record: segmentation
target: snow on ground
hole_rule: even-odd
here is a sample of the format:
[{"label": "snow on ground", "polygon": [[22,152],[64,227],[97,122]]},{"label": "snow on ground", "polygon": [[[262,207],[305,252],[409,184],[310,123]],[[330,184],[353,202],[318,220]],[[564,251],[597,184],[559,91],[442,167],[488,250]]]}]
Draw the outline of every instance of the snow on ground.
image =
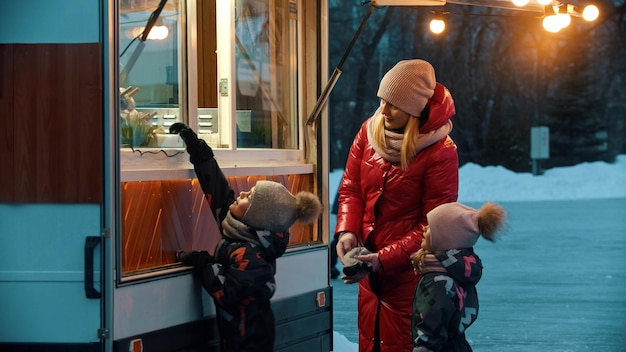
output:
[{"label": "snow on ground", "polygon": [[[549,169],[542,175],[536,176],[531,173],[516,173],[499,166],[490,166],[484,167],[470,163],[463,165],[459,170],[459,198],[460,202],[561,200],[622,198],[626,197],[626,155],[619,155],[615,163],[596,162],[584,163],[574,166]],[[329,185],[331,204],[334,198],[344,170],[339,169],[331,172]]]}]

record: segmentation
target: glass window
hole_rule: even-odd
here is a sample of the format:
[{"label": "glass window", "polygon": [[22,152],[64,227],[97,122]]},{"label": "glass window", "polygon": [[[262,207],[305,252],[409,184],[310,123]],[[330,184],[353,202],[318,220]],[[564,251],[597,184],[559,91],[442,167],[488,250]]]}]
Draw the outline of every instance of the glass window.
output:
[{"label": "glass window", "polygon": [[[176,262],[175,257],[176,250],[213,250],[220,238],[217,225],[197,179],[182,179],[176,180],[122,182],[121,193],[121,212],[124,218],[122,226],[121,243],[122,253],[121,258],[121,277],[132,277]],[[294,194],[304,190],[311,191],[314,186],[313,174],[297,174],[293,175],[267,176],[231,176],[226,178],[236,193],[250,189],[258,180],[270,180],[282,183]],[[290,228],[290,246],[319,241],[315,225],[304,225],[297,222]]]},{"label": "glass window", "polygon": [[[262,0],[210,1],[190,1],[193,20],[186,23],[186,2],[181,0],[122,0],[120,4],[120,93],[121,109],[120,142],[123,147],[153,147],[157,148],[182,147],[182,142],[175,136],[166,135],[170,126],[176,121],[187,121],[212,147],[229,149],[243,148],[299,149],[298,106],[298,48],[297,7],[295,1]],[[198,99],[193,101],[185,99],[189,77],[195,84],[188,87]],[[192,49],[187,57],[187,28],[192,39]],[[197,113],[188,116],[189,107],[197,108]],[[189,63],[196,71],[189,70],[186,59],[193,56]]]},{"label": "glass window", "polygon": [[236,67],[237,147],[290,149],[297,148],[297,84],[296,79],[297,45],[295,12],[288,1],[260,0],[237,0],[236,5],[235,31]]},{"label": "glass window", "polygon": [[183,56],[185,40],[185,32],[181,27],[181,17],[183,2],[175,0],[150,0],[144,1],[122,0],[120,4],[120,104],[120,142],[123,147],[156,147],[179,146],[178,138],[168,138],[164,134],[175,121],[182,120],[182,96],[184,85],[184,63]]},{"label": "glass window", "polygon": [[[294,193],[304,190],[314,191],[316,182],[313,165],[304,162],[299,123],[298,58],[298,21],[296,1],[260,0],[177,0],[120,0],[120,109],[121,217],[119,246],[121,265],[120,278],[138,279],[172,267],[177,249],[212,249],[219,238],[216,225],[179,136],[166,133],[174,122],[185,121],[213,147],[231,186],[237,192],[250,189],[258,180],[269,179],[282,183]],[[320,241],[317,225],[303,225],[296,223],[291,229],[290,245],[295,246]],[[145,28],[153,28],[148,36]],[[162,35],[152,39],[153,33]]]},{"label": "glass window", "polygon": [[[217,5],[215,9],[210,9],[205,2],[197,2],[198,56],[198,125],[202,137],[212,146],[233,148],[247,148],[298,149],[298,128],[297,115],[298,101],[297,62],[297,8],[294,1],[259,0],[236,0]],[[211,31],[216,22],[216,32]],[[217,17],[206,18],[212,14]],[[229,28],[234,28],[232,35]],[[217,33],[216,39],[212,33]]]}]

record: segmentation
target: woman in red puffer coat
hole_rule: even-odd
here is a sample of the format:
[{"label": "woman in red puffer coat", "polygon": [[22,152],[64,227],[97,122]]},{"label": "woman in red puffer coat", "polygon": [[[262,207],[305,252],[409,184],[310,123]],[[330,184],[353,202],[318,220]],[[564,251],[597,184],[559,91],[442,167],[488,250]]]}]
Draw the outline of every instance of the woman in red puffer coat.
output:
[{"label": "woman in red puffer coat", "polygon": [[357,274],[342,277],[345,283],[359,283],[358,309],[359,351],[411,351],[411,313],[413,297],[419,277],[414,274],[410,255],[420,249],[427,213],[441,204],[456,201],[458,193],[458,157],[456,145],[449,136],[452,126],[450,119],[455,113],[453,100],[448,90],[436,81],[434,69],[426,60],[402,60],[384,75],[377,93],[382,102],[374,115],[363,123],[353,142],[339,189],[339,203],[335,233],[337,255],[343,261],[345,254],[356,247],[364,246],[371,254],[358,255],[350,259],[365,263],[368,270],[362,270]]}]

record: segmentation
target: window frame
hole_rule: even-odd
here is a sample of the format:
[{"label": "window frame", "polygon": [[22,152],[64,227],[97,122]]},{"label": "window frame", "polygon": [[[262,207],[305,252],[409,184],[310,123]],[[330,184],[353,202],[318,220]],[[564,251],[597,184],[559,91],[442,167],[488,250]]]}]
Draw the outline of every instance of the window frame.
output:
[{"label": "window frame", "polygon": [[[306,45],[303,29],[303,2],[298,0],[297,7],[296,27],[297,45],[294,50],[297,56],[295,78],[298,90],[294,102],[298,117],[295,121],[298,132],[296,149],[249,148],[238,148],[236,144],[236,120],[231,117],[236,116],[234,88],[234,84],[229,85],[229,95],[219,97],[220,108],[226,104],[230,115],[228,127],[229,137],[224,144],[228,144],[228,148],[214,147],[214,151],[222,169],[227,176],[255,175],[260,176],[293,175],[312,175],[314,180],[318,177],[316,173],[316,160],[308,161],[305,152],[305,135],[307,131],[305,124],[305,108],[303,102],[306,101],[304,85],[306,73],[303,53]],[[120,183],[135,182],[192,179],[196,177],[185,150],[182,146],[157,148],[120,148]],[[180,0],[185,3],[181,18],[187,29],[184,34],[186,41],[180,44],[185,48],[180,70],[188,72],[185,76],[185,84],[181,83],[182,97],[179,108],[185,122],[194,128],[198,127],[198,115],[192,112],[198,111],[198,105],[197,38],[194,34],[196,4],[196,0]],[[180,263],[169,263],[124,275],[120,259],[118,259],[118,283],[125,283],[177,273],[182,270]],[[226,61],[231,77],[235,77],[234,67],[234,40],[229,40],[231,49],[229,55],[218,56],[218,60]],[[323,245],[319,224],[314,224],[314,243],[308,243],[309,247],[316,244]],[[234,16],[229,16],[233,24],[226,27],[230,30],[234,29]],[[118,258],[122,258],[123,249],[118,246]],[[297,250],[298,244],[290,245],[289,251]],[[122,232],[120,228],[118,242],[122,244]],[[319,187],[319,180],[315,180],[314,187]],[[221,40],[232,38],[230,34]],[[217,1],[217,4],[224,3],[231,3]]]}]

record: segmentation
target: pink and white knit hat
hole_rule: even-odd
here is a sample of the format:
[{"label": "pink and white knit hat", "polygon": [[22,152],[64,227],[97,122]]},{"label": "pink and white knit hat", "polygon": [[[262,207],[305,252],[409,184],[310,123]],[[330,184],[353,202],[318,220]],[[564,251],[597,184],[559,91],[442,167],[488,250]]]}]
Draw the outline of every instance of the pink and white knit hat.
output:
[{"label": "pink and white knit hat", "polygon": [[384,75],[380,83],[377,96],[399,108],[414,117],[419,117],[429,99],[433,96],[436,83],[435,71],[432,65],[426,61],[418,59],[400,61]]}]

